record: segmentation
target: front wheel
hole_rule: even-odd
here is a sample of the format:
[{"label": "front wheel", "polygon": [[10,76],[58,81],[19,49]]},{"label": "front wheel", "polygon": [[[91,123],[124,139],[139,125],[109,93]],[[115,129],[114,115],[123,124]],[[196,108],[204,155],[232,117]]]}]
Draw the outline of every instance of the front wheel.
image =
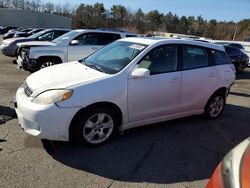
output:
[{"label": "front wheel", "polygon": [[74,140],[81,144],[86,144],[90,146],[97,146],[102,144],[106,142],[111,139],[114,133],[115,126],[116,128],[118,124],[118,122],[117,117],[115,112],[111,109],[102,107],[96,107],[82,112],[75,122],[73,126],[74,126],[73,131],[73,135],[70,136],[76,139]]},{"label": "front wheel", "polygon": [[50,57],[46,58],[43,58],[39,60],[38,61],[36,68],[36,72],[37,71],[44,68],[52,66],[56,64],[61,63],[60,61],[55,58],[51,58]]},{"label": "front wheel", "polygon": [[205,116],[209,118],[210,119],[215,119],[219,117],[223,112],[225,107],[226,99],[224,95],[222,94],[217,94],[213,96],[209,99],[209,100],[205,108],[205,113],[204,111]]}]

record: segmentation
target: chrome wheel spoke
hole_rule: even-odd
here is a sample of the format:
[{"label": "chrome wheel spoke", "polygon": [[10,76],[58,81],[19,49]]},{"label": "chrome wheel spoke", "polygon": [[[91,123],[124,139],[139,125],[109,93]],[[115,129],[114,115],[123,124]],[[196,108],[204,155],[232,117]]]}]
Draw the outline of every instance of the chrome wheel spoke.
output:
[{"label": "chrome wheel spoke", "polygon": [[109,121],[102,124],[104,129],[108,129],[113,127],[113,123],[110,119]]},{"label": "chrome wheel spoke", "polygon": [[96,133],[93,128],[86,136],[86,139],[89,140],[93,140],[94,136],[95,138]]},{"label": "chrome wheel spoke", "polygon": [[107,136],[103,131],[100,131],[98,134],[100,141],[104,140]]},{"label": "chrome wheel spoke", "polygon": [[86,128],[91,128],[91,129],[95,128],[95,123],[94,123],[90,120],[88,120],[85,125]]},{"label": "chrome wheel spoke", "polygon": [[103,123],[103,122],[105,118],[105,114],[98,114],[97,121],[99,123]]}]

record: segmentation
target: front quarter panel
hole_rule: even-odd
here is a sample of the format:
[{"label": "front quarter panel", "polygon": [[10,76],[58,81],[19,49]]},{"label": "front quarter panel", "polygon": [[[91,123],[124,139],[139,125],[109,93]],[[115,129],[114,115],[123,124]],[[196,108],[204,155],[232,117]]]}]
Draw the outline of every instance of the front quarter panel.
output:
[{"label": "front quarter panel", "polygon": [[67,48],[62,46],[60,47],[32,47],[30,50],[29,59],[38,59],[40,57],[44,57],[53,56],[60,57],[62,61],[62,62],[66,62],[67,60]]},{"label": "front quarter panel", "polygon": [[70,88],[71,89],[73,89],[73,95],[70,99],[63,102],[61,102],[57,104],[59,107],[68,108],[72,107],[81,109],[93,104],[100,102],[109,102],[114,104],[118,106],[122,112],[123,116],[123,120],[126,121],[127,119],[127,79],[126,74],[120,74],[116,75],[113,75],[103,80],[96,81],[91,83],[79,84]]}]

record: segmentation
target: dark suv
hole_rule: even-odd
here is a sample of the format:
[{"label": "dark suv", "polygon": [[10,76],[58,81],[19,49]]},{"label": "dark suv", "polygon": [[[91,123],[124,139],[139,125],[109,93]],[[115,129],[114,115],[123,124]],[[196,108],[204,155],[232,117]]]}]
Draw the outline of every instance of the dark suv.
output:
[{"label": "dark suv", "polygon": [[249,59],[248,55],[241,50],[237,48],[233,47],[226,45],[228,46],[224,46],[224,47],[232,62],[235,66],[236,70],[237,73],[241,73],[244,69],[245,68],[248,66]]}]

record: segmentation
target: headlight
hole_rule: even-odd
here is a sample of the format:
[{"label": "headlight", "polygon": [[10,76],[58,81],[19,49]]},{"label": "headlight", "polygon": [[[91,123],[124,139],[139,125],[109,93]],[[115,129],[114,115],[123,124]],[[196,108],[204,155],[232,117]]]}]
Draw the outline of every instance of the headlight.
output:
[{"label": "headlight", "polygon": [[49,90],[40,94],[32,100],[32,102],[40,104],[51,104],[56,103],[67,100],[68,99],[73,95],[73,91],[71,90]]}]

